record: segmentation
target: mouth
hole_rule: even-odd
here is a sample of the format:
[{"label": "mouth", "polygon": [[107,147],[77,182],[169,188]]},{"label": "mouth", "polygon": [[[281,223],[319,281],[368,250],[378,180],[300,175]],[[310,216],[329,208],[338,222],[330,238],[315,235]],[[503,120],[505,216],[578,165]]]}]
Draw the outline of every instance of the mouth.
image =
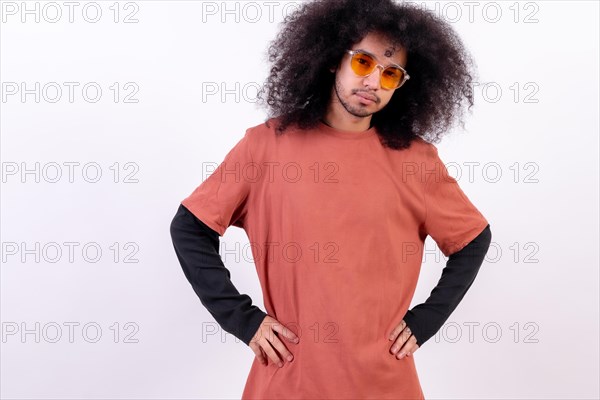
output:
[{"label": "mouth", "polygon": [[359,97],[362,101],[368,103],[368,104],[375,103],[376,98],[373,96],[359,92],[358,92],[354,94]]}]

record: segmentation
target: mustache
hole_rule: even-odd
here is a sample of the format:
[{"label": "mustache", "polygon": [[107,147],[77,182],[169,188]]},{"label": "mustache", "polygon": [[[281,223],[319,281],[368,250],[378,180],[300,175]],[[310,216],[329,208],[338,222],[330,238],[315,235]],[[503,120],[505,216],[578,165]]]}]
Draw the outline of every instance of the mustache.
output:
[{"label": "mustache", "polygon": [[380,102],[380,100],[378,96],[374,93],[370,91],[367,90],[353,89],[353,94],[360,93],[365,93],[369,96],[370,96],[374,98],[376,103]]}]

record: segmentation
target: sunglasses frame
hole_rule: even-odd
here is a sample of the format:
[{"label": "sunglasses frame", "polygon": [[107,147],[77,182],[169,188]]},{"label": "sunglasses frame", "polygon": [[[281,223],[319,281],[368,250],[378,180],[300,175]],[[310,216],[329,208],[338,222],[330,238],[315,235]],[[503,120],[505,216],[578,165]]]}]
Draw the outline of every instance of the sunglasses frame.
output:
[{"label": "sunglasses frame", "polygon": [[389,67],[395,67],[400,69],[403,73],[403,80],[394,88],[383,88],[391,90],[397,89],[403,85],[410,77],[406,70],[401,66],[395,63],[390,64],[384,67],[382,64],[377,63],[376,57],[370,53],[363,50],[346,50],[347,53],[350,54],[350,65],[352,65],[352,61],[353,57],[357,54],[363,54],[368,56],[372,58],[376,64],[372,71],[368,74],[363,76],[364,75],[358,75],[351,66],[351,70],[358,76],[363,77],[367,77],[373,73],[377,67],[381,67],[382,73],[380,79],[380,84],[383,77],[383,72]]}]

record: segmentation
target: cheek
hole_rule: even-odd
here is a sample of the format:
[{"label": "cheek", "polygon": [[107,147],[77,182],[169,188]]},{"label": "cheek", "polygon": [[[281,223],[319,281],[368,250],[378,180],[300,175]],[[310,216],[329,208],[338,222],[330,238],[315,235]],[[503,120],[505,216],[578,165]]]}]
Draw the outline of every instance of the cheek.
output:
[{"label": "cheek", "polygon": [[338,87],[341,88],[345,95],[351,95],[354,88],[361,88],[361,78],[346,74],[339,74],[337,78]]},{"label": "cheek", "polygon": [[341,84],[347,87],[361,87],[365,78],[356,75],[349,69],[344,68],[344,69],[338,71],[337,78]]},{"label": "cheek", "polygon": [[381,103],[380,103],[382,107],[388,104],[391,100],[393,93],[389,93],[391,94],[380,95]]}]

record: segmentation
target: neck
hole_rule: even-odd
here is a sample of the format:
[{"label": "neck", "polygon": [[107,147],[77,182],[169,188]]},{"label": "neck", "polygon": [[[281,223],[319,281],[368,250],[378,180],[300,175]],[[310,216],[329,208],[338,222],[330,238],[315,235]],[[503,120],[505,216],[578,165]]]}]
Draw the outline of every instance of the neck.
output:
[{"label": "neck", "polygon": [[339,130],[361,132],[368,130],[372,127],[372,115],[365,117],[357,117],[353,116],[350,118],[346,117],[342,118],[334,113],[326,113],[326,115],[321,118],[322,122],[331,127]]},{"label": "neck", "polygon": [[365,117],[358,117],[349,113],[339,102],[334,103],[330,103],[325,114],[321,119],[326,124],[333,128],[344,131],[361,132],[368,130],[371,126],[371,120],[372,114]]}]

